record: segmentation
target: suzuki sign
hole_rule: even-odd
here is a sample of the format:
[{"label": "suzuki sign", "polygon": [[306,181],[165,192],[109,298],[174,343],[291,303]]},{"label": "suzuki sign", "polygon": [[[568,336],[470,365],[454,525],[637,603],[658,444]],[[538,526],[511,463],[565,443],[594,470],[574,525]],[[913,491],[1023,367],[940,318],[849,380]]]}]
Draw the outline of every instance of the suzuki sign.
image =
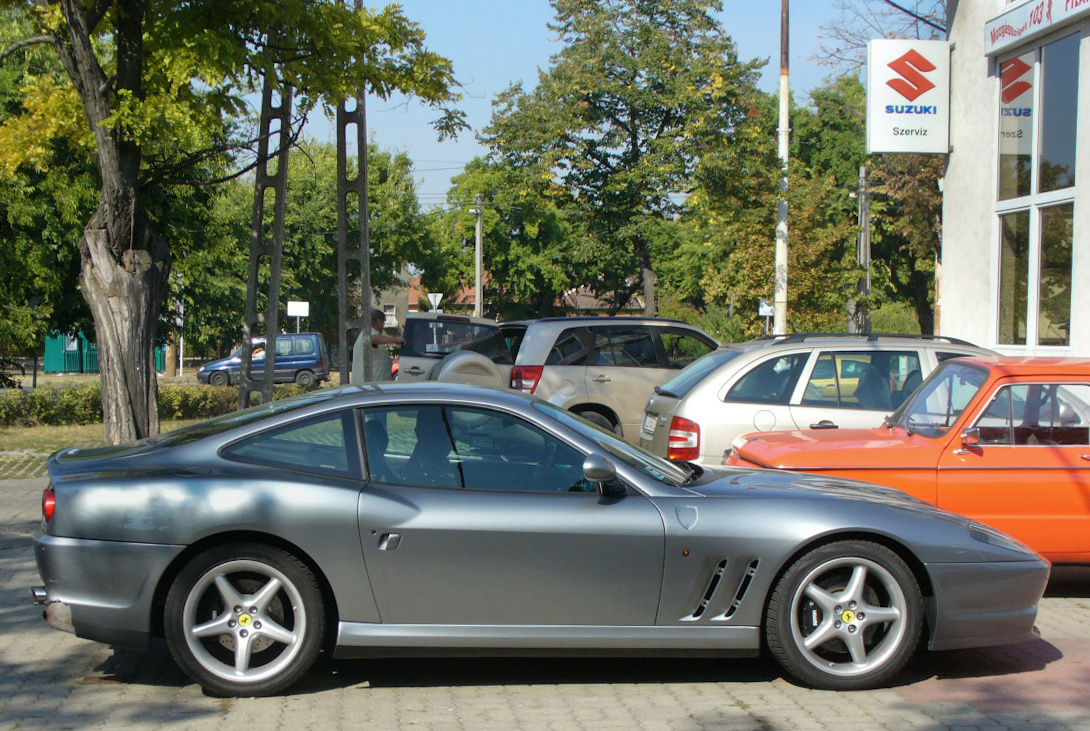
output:
[{"label": "suzuki sign", "polygon": [[867,153],[911,152],[916,153],[947,153],[949,149],[949,106],[950,50],[948,41],[890,40],[871,40],[868,45],[867,124]]}]

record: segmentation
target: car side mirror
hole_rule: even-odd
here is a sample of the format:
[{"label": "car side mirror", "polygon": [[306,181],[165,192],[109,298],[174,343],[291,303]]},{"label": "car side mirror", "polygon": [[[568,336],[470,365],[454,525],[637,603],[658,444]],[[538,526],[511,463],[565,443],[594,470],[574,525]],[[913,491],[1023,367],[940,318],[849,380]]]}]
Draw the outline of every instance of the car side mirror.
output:
[{"label": "car side mirror", "polygon": [[964,429],[961,435],[961,443],[963,448],[972,447],[977,447],[981,444],[980,435],[980,430],[976,427]]},{"label": "car side mirror", "polygon": [[597,492],[602,496],[611,497],[618,497],[625,494],[626,490],[617,479],[616,468],[610,461],[600,454],[591,454],[584,460],[583,471],[585,479],[594,484]]}]

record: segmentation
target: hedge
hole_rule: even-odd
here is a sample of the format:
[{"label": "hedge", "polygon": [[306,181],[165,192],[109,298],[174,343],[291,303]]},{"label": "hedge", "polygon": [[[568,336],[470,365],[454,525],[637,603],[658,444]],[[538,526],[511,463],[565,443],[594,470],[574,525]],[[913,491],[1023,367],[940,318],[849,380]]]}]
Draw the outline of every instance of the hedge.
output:
[{"label": "hedge", "polygon": [[[0,427],[46,425],[93,424],[102,422],[101,388],[97,382],[75,386],[0,390]],[[197,385],[166,385],[158,387],[160,420],[183,419],[202,419],[232,412],[238,408],[238,388],[228,386],[220,387]],[[306,388],[293,384],[275,387],[274,400],[298,394],[317,386]]]}]

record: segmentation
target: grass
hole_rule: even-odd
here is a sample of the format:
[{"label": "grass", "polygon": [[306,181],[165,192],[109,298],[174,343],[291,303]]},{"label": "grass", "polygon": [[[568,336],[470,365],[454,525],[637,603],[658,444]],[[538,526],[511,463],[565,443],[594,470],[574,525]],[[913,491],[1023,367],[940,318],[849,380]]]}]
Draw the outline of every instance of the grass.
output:
[{"label": "grass", "polygon": [[[0,428],[0,479],[27,478],[42,477],[46,475],[46,459],[52,452],[65,447],[93,447],[105,445],[103,424],[83,425],[18,427]],[[194,423],[199,420],[172,420],[162,422],[162,431],[168,431]]]}]

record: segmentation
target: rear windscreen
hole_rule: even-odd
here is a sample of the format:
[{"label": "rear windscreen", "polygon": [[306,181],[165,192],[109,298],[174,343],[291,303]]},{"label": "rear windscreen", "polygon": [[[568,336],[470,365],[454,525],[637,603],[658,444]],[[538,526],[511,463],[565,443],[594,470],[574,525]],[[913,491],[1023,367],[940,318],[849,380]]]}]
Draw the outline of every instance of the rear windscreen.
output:
[{"label": "rear windscreen", "polygon": [[[498,325],[478,324],[464,320],[409,320],[406,325],[406,343],[401,349],[401,355],[409,357],[442,357],[457,350],[472,349],[477,350],[483,346],[482,341],[488,341],[491,335],[498,333]],[[495,345],[484,345],[485,349]]]},{"label": "rear windscreen", "polygon": [[741,351],[728,348],[720,348],[699,358],[683,369],[673,378],[661,386],[660,390],[673,394],[680,398],[684,397],[707,376],[724,364],[741,354]]}]

